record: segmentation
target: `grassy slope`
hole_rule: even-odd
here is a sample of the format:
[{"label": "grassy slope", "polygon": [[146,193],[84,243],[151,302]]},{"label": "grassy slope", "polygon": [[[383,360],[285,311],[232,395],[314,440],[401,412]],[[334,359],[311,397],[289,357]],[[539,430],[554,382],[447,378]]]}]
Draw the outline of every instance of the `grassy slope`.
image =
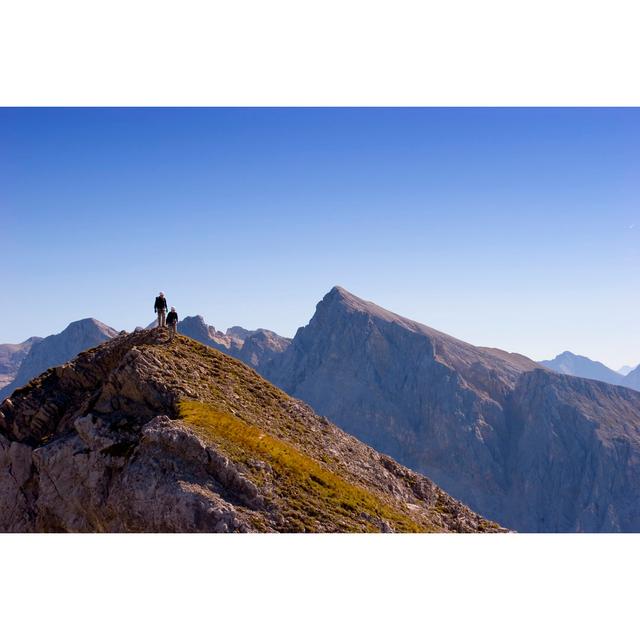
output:
[{"label": "grassy slope", "polygon": [[[272,485],[273,497],[279,504],[282,514],[294,530],[316,531],[322,522],[332,521],[338,529],[345,531],[378,530],[373,522],[384,520],[391,523],[396,531],[415,532],[434,530],[425,523],[416,522],[407,514],[387,504],[374,492],[356,484],[345,480],[339,475],[290,444],[240,420],[231,414],[219,411],[214,406],[185,399],[180,405],[182,418],[193,427],[200,437],[219,448],[236,463],[240,463],[248,470],[250,479],[260,487]],[[267,466],[259,467],[250,464],[257,458]]]}]

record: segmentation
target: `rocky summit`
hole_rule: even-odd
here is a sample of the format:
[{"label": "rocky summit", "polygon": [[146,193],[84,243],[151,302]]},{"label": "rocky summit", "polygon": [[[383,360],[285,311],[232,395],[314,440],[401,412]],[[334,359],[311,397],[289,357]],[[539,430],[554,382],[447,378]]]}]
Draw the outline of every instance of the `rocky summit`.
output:
[{"label": "rocky summit", "polygon": [[356,437],[428,477],[476,511],[513,529],[532,532],[589,532],[640,531],[640,393],[620,386],[555,373],[523,356],[491,348],[476,347],[368,302],[337,286],[323,298],[309,324],[298,331],[290,347],[260,371],[289,394],[302,399]]},{"label": "rocky summit", "polygon": [[239,361],[182,335],[169,344],[161,330],[144,330],[120,335],[35,378],[0,405],[0,531],[8,532],[447,532],[505,531],[446,494],[436,484],[358,441],[315,413],[301,401],[291,398]]}]

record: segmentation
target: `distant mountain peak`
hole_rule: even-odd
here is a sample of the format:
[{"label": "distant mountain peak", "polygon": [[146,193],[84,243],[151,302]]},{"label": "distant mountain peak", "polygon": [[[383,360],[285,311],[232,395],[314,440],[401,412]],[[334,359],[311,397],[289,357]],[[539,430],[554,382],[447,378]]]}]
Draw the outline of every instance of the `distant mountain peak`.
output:
[{"label": "distant mountain peak", "polygon": [[390,322],[398,323],[412,330],[425,331],[439,333],[432,329],[412,320],[394,313],[372,302],[359,297],[340,286],[336,285],[331,289],[317,305],[317,310],[321,313],[324,309],[331,308],[337,308],[351,312],[358,312]]},{"label": "distant mountain peak", "polygon": [[73,358],[80,352],[98,345],[117,336],[118,331],[94,318],[85,318],[70,323],[61,333],[51,335],[41,340],[36,341],[22,361],[13,381],[0,390],[0,399],[8,395],[15,389],[25,384],[31,379],[49,368],[59,365]]},{"label": "distant mountain peak", "polygon": [[113,337],[119,333],[117,330],[92,317],[84,318],[76,321],[72,321],[65,329],[64,331],[76,329],[96,329],[104,333]]},{"label": "distant mountain peak", "polygon": [[[477,347],[433,328],[390,311],[373,302],[362,299],[340,286],[335,285],[317,305],[315,314],[311,321],[315,325],[327,325],[334,326],[337,317],[332,316],[335,311],[362,314],[375,321],[394,324],[412,333],[428,338],[432,346],[438,353],[440,358],[466,367],[469,362],[483,361],[488,365],[500,361],[512,374],[537,368],[537,364],[525,356],[517,353],[510,353],[497,348]],[[308,327],[303,327],[298,333],[308,333]]]},{"label": "distant mountain peak", "polygon": [[254,332],[237,325],[230,327],[225,331],[226,335],[236,337],[240,339],[244,340],[248,337]]},{"label": "distant mountain peak", "polygon": [[201,315],[197,315],[193,316],[187,316],[181,320],[182,323],[189,324],[195,326],[199,326],[209,328],[203,316]]},{"label": "distant mountain peak", "polygon": [[360,298],[343,287],[336,285],[326,294],[323,300],[330,301],[338,301],[360,308],[372,310],[370,311],[380,310],[384,311],[383,309],[374,303]]},{"label": "distant mountain peak", "polygon": [[624,386],[630,386],[623,375],[610,369],[601,362],[592,360],[585,356],[575,354],[569,351],[564,351],[551,360],[540,361],[539,364],[558,373],[579,377],[591,379]]}]

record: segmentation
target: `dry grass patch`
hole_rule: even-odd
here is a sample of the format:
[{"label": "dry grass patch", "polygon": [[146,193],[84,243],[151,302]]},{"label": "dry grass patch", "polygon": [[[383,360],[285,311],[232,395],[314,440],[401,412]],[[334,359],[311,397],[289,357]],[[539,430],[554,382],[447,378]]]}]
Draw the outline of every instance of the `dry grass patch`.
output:
[{"label": "dry grass patch", "polygon": [[[288,443],[209,404],[183,399],[180,403],[180,416],[204,439],[220,447],[231,459],[245,465],[254,482],[267,484],[269,472],[273,475],[273,491],[280,510],[287,522],[286,530],[311,531],[326,530],[328,524],[337,531],[379,531],[381,520],[388,522],[396,531],[418,532],[431,530],[427,525],[416,521],[408,514],[385,501],[374,492],[348,481]],[[257,459],[267,464],[269,470],[254,471],[251,462]]]}]

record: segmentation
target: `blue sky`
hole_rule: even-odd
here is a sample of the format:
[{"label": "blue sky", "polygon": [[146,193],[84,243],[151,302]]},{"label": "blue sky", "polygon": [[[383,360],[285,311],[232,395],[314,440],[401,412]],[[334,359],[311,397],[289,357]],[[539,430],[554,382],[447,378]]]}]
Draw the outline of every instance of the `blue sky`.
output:
[{"label": "blue sky", "polygon": [[290,336],[312,316],[316,302],[335,284],[399,313],[476,344],[500,347],[542,360],[568,348],[616,367],[640,362],[639,291],[640,268],[640,109],[0,109],[0,219],[2,231],[1,269],[5,302],[0,343],[58,332],[74,319],[93,316],[117,328],[131,329],[152,320],[153,297],[161,288],[182,316],[200,313],[220,330],[237,323],[248,328],[265,327]]}]

